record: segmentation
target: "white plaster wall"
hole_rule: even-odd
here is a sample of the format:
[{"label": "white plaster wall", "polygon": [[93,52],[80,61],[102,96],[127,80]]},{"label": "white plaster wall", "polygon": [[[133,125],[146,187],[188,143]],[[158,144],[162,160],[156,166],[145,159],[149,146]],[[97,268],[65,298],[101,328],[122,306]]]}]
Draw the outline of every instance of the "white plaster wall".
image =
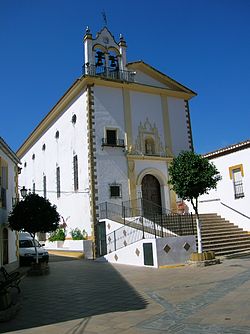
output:
[{"label": "white plaster wall", "polygon": [[131,115],[132,122],[133,144],[135,145],[137,137],[139,133],[138,128],[141,121],[143,125],[147,118],[153,127],[155,123],[156,128],[157,127],[161,142],[164,148],[166,145],[164,139],[164,130],[163,125],[162,110],[161,99],[160,95],[144,93],[140,92],[130,91]]},{"label": "white plaster wall", "polygon": [[136,73],[134,77],[135,81],[135,82],[150,86],[163,88],[167,88],[167,86],[159,81],[153,78],[141,71],[136,70]]},{"label": "white plaster wall", "polygon": [[138,266],[145,266],[144,264],[143,245],[145,243],[152,243],[153,253],[154,262],[154,266],[146,266],[147,267],[153,267],[157,268],[158,267],[157,256],[156,243],[156,239],[144,239],[132,244],[127,246],[116,251],[106,255],[102,258],[96,260],[102,261],[105,260],[111,263],[115,263],[131,265]]},{"label": "white plaster wall", "polygon": [[[241,227],[246,231],[250,231],[250,219],[249,219],[222,205],[221,203],[225,204],[249,217],[250,217],[250,209],[249,205],[250,193],[250,179],[249,162],[250,148],[242,150],[209,160],[216,166],[222,177],[222,180],[218,182],[216,190],[212,190],[207,194],[199,197],[199,213],[217,213],[231,222]],[[234,196],[233,180],[230,179],[229,171],[229,167],[234,166],[239,164],[243,164],[244,176],[242,177],[243,185],[244,197],[242,198],[235,199]],[[189,203],[190,210],[192,209]]]},{"label": "white plaster wall", "polygon": [[170,127],[172,142],[173,153],[176,157],[182,150],[189,150],[189,145],[187,128],[185,108],[185,104],[184,100],[175,98],[173,97],[168,97],[168,103],[169,119]]},{"label": "white plaster wall", "polygon": [[[6,208],[0,208],[0,225],[5,224],[7,223],[8,217],[9,214],[12,209],[12,204],[13,199],[16,200],[16,195],[15,188],[16,190],[15,177],[15,164],[11,158],[4,152],[0,149],[0,155],[3,160],[8,164],[8,188],[6,191]],[[16,241],[16,233],[11,231],[12,230],[8,229],[8,248],[9,264],[15,264],[13,268],[11,269],[15,269],[16,266],[17,268],[17,264],[18,258],[16,252],[17,252]],[[3,255],[1,251],[1,246],[0,248],[0,265],[2,265],[3,261],[2,257]],[[2,240],[0,239],[0,242],[2,246]],[[0,234],[0,238],[2,237],[2,234]]]},{"label": "white plaster wall", "polygon": [[[120,204],[122,200],[128,200],[128,180],[127,161],[125,155],[124,149],[120,147],[113,147],[101,146],[102,140],[105,136],[105,128],[113,128],[118,130],[118,135],[119,139],[125,139],[124,122],[123,97],[121,89],[106,87],[94,86],[94,92],[95,98],[94,102],[95,124],[96,147],[98,192],[98,199],[99,203],[107,201]],[[122,185],[122,198],[110,198],[109,185],[112,183],[117,183]]]},{"label": "white plaster wall", "polygon": [[[85,229],[89,235],[91,234],[89,194],[86,192],[89,186],[88,167],[87,135],[86,100],[86,93],[82,92],[64,111],[60,116],[22,158],[22,172],[20,176],[19,183],[20,187],[24,186],[32,191],[32,183],[35,182],[36,188],[36,192],[43,197],[43,175],[46,175],[47,181],[47,197],[52,203],[56,205],[59,213],[67,222],[67,231],[69,232],[71,228],[77,227],[81,229]],[[73,172],[73,156],[76,153],[78,157],[78,168],[79,190],[74,193]],[[61,198],[57,198],[56,189],[56,166],[60,167]],[[71,121],[74,114],[78,117],[74,126]],[[58,129],[59,133],[59,138],[55,139],[55,134]],[[46,144],[46,150],[42,151],[43,144]],[[32,160],[32,153],[35,153],[35,160]],[[23,167],[26,161],[28,167]]]}]

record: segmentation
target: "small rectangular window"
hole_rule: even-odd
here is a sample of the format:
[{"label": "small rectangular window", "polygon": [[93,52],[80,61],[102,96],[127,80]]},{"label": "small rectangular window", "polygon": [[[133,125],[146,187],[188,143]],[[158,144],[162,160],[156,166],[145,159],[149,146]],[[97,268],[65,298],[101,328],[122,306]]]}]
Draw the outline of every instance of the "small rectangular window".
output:
[{"label": "small rectangular window", "polygon": [[117,142],[117,131],[115,130],[106,130],[106,137],[107,143],[108,145],[112,145],[116,146]]},{"label": "small rectangular window", "polygon": [[33,194],[35,194],[35,183],[33,181],[32,190]]},{"label": "small rectangular window", "polygon": [[233,177],[234,195],[235,199],[241,198],[244,197],[243,184],[242,177],[242,173],[241,169],[237,168],[232,171],[233,173]]},{"label": "small rectangular window", "polygon": [[46,184],[46,177],[44,174],[43,179],[43,195],[45,199],[46,197],[47,194],[45,193],[47,193]]},{"label": "small rectangular window", "polygon": [[74,181],[74,190],[77,191],[79,186],[78,181],[78,159],[76,154],[73,158],[73,165]]},{"label": "small rectangular window", "polygon": [[114,198],[121,197],[121,185],[115,184],[111,185],[110,186],[110,195],[111,199],[112,197]]},{"label": "small rectangular window", "polygon": [[60,185],[60,167],[57,167],[56,170],[56,176],[57,192],[57,198],[59,198],[61,194]]}]

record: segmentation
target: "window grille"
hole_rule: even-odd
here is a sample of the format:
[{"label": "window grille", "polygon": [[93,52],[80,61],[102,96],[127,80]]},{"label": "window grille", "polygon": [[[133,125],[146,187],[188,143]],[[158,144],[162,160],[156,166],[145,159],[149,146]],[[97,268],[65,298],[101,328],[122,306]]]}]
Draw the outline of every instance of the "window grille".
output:
[{"label": "window grille", "polygon": [[121,185],[119,184],[111,184],[110,187],[110,197],[113,198],[121,197]]},{"label": "window grille", "polygon": [[43,179],[43,195],[45,199],[47,195],[47,191],[46,187],[47,189],[46,181],[46,177],[44,174]]},{"label": "window grille", "polygon": [[79,186],[78,181],[78,159],[76,154],[73,158],[73,165],[74,181],[74,190],[77,191]]},{"label": "window grille", "polygon": [[61,194],[60,185],[60,167],[57,167],[56,170],[56,176],[57,192],[57,198],[59,198]]},{"label": "window grille", "polygon": [[242,173],[240,169],[238,168],[234,170],[233,171],[233,177],[234,195],[235,199],[241,198],[244,197],[243,184],[242,177]]}]

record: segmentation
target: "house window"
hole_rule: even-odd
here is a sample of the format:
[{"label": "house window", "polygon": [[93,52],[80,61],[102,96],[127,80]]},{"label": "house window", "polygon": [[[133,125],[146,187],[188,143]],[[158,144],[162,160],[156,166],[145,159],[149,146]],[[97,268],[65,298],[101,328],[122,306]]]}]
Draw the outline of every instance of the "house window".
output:
[{"label": "house window", "polygon": [[59,131],[56,131],[55,136],[56,139],[60,138],[59,137]]},{"label": "house window", "polygon": [[121,197],[121,185],[119,184],[113,183],[115,184],[110,184],[110,197],[112,198],[116,198]]},{"label": "house window", "polygon": [[42,150],[45,151],[46,149],[46,144],[43,144],[42,146]]},{"label": "house window", "polygon": [[32,155],[32,160],[35,160],[35,154]]},{"label": "house window", "polygon": [[43,195],[45,199],[46,197],[47,190],[46,187],[47,189],[46,181],[46,177],[44,174],[43,179]]},{"label": "house window", "polygon": [[57,193],[57,198],[59,198],[61,194],[60,185],[60,167],[57,167],[56,170],[56,177]]},{"label": "house window", "polygon": [[234,196],[235,198],[236,199],[244,197],[243,185],[242,178],[242,173],[240,168],[236,169],[235,168],[232,172],[233,176]]},{"label": "house window", "polygon": [[77,191],[78,189],[78,159],[76,154],[73,158],[73,165],[74,181],[74,190]]}]

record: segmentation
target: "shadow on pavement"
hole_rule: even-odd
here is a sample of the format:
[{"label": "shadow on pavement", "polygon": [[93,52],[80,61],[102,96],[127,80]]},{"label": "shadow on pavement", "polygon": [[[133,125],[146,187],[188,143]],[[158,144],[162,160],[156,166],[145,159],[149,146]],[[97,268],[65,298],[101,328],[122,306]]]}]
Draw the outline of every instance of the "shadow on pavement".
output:
[{"label": "shadow on pavement", "polygon": [[20,284],[21,288],[21,301],[22,307],[14,319],[0,324],[0,333],[2,333],[63,322],[76,319],[112,312],[121,312],[146,308],[148,302],[115,270],[113,266],[107,263],[71,259],[70,262],[67,257],[67,261],[50,263],[50,274],[45,276],[25,277]]}]

